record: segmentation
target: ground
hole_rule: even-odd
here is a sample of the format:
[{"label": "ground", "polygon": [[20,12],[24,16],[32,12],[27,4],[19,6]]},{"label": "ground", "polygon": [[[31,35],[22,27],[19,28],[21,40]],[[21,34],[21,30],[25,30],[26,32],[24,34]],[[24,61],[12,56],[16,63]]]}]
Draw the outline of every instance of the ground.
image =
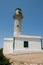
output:
[{"label": "ground", "polygon": [[[43,52],[40,52],[40,53],[16,54],[15,56],[14,54],[9,54],[7,55],[7,54],[5,56],[10,59],[12,62],[16,63],[15,65],[20,65],[20,64],[22,65],[37,64],[40,65],[40,64],[43,65]],[[20,63],[20,64],[17,63]],[[22,63],[22,64],[21,63]],[[26,63],[27,63],[27,64]]]}]

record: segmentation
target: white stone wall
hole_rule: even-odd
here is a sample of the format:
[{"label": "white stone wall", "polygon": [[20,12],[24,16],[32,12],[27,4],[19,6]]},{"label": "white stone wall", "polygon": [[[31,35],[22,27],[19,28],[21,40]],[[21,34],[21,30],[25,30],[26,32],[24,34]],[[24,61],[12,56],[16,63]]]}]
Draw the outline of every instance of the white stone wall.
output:
[{"label": "white stone wall", "polygon": [[3,49],[3,53],[6,54],[10,54],[11,53],[12,55],[13,51],[13,38],[5,38],[4,40]]},{"label": "white stone wall", "polygon": [[33,39],[33,41],[29,41],[29,49],[36,49],[41,50],[41,41],[40,40],[36,41],[38,40],[34,41]]},{"label": "white stone wall", "polygon": [[[33,52],[31,53],[36,52],[41,52],[41,38],[36,38],[32,37],[34,38],[30,37],[32,38],[28,37],[18,37],[20,36],[13,38],[15,39],[11,38],[5,38],[4,40],[3,49],[3,53],[6,54],[11,54],[15,53],[13,54],[25,53],[29,53]],[[28,41],[28,48],[25,48],[24,45],[24,41]],[[14,49],[13,46],[13,44],[14,45]],[[13,43],[14,41],[14,44]]]},{"label": "white stone wall", "polygon": [[[31,39],[27,38],[23,38],[17,37],[19,38],[15,38],[15,49],[17,50],[21,50],[19,49],[24,50],[28,50],[31,49],[29,50],[36,49],[41,50],[41,40],[36,38],[36,39],[29,38]],[[24,48],[24,41],[28,41],[28,46],[29,44],[28,48]]]}]

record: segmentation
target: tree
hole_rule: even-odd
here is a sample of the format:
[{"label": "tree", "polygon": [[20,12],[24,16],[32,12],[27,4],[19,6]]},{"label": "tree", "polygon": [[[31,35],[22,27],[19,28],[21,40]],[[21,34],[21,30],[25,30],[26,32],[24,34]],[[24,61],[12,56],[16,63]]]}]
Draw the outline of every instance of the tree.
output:
[{"label": "tree", "polygon": [[9,61],[10,60],[6,58],[3,53],[3,49],[1,47],[0,52],[0,65],[10,65]]}]

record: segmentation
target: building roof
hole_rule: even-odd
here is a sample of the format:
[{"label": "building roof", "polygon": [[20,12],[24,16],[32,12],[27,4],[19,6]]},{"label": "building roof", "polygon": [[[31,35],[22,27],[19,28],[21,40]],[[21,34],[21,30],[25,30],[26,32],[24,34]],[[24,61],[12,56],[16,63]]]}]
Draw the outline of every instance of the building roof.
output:
[{"label": "building roof", "polygon": [[11,40],[12,42],[13,38],[4,38],[4,40],[9,40],[7,41]]},{"label": "building roof", "polygon": [[[33,36],[21,35],[15,35],[16,38],[24,38],[35,39],[42,39],[42,37],[40,36]],[[4,40],[13,40],[13,38],[4,38]]]},{"label": "building roof", "polygon": [[38,39],[42,39],[41,36],[34,36],[22,35],[16,35],[15,37],[23,38],[27,38]]}]

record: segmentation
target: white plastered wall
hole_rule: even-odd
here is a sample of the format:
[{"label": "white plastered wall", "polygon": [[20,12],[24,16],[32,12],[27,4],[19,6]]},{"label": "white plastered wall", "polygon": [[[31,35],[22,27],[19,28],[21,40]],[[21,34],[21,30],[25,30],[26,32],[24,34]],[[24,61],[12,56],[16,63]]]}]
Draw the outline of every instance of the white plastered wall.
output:
[{"label": "white plastered wall", "polygon": [[13,51],[13,38],[5,38],[4,40],[3,51],[4,54],[10,54],[11,53],[12,55]]},{"label": "white plastered wall", "polygon": [[38,40],[34,41],[33,39],[33,41],[29,41],[29,49],[41,50],[41,41],[40,40],[36,41]]},{"label": "white plastered wall", "polygon": [[[26,38],[22,37],[15,37],[15,43],[14,54],[18,54],[25,53],[31,53],[42,52],[41,47],[41,40],[40,39],[42,38],[30,38],[24,37]],[[24,41],[28,41],[28,48],[25,48],[24,45]]]},{"label": "white plastered wall", "polygon": [[[19,38],[19,37],[15,39],[15,49],[18,50],[28,50],[30,49],[33,50],[31,49],[35,50],[33,49],[37,50],[35,49],[41,50],[41,40],[39,39],[34,39],[30,38],[32,39],[26,38]],[[28,48],[24,48],[24,41],[28,41]]]}]

